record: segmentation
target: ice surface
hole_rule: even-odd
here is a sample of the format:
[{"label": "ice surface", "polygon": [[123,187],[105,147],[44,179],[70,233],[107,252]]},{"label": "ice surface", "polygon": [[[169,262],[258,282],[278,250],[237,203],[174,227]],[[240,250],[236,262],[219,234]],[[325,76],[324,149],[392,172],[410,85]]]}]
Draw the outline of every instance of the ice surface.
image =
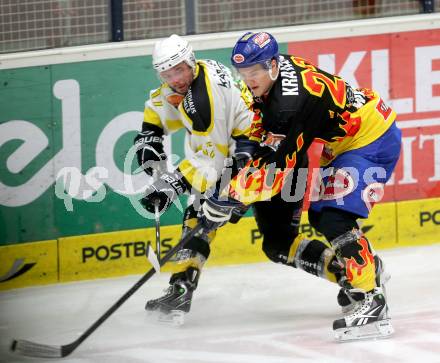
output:
[{"label": "ice surface", "polygon": [[86,329],[137,280],[138,276],[19,289],[0,293],[0,361],[9,362],[106,362],[187,363],[225,363],[342,362],[347,363],[386,362],[431,363],[440,361],[440,244],[428,246],[379,251],[392,275],[387,287],[390,309],[396,334],[389,339],[340,343],[333,339],[332,321],[340,315],[336,300],[338,286],[286,266],[267,263],[209,268],[204,271],[194,298],[191,312],[187,317],[185,325],[179,328],[159,324],[146,314],[144,306],[147,299],[157,297],[168,284],[168,273],[153,277],[74,352],[63,360],[35,359],[21,357],[8,351],[9,344],[13,338],[27,339],[38,343],[60,345],[72,342]]}]

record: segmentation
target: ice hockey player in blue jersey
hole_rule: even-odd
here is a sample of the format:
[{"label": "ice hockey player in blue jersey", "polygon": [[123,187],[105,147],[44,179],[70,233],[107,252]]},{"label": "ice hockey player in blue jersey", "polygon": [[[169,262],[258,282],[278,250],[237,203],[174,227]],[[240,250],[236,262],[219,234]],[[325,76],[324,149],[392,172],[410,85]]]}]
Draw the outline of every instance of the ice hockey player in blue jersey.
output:
[{"label": "ice hockey player in blue jersey", "polygon": [[[264,237],[263,250],[272,261],[295,267],[337,283],[342,287],[337,300],[343,308],[344,317],[334,321],[333,328],[337,339],[346,340],[389,336],[393,331],[383,285],[386,279],[382,261],[373,250],[371,243],[361,231],[357,222],[357,218],[367,218],[373,206],[383,193],[384,185],[390,177],[400,155],[401,134],[395,123],[396,114],[373,89],[354,89],[340,77],[326,72],[300,57],[279,53],[276,39],[267,32],[248,32],[239,39],[232,51],[231,63],[253,94],[253,110],[258,117],[254,118],[249,138],[260,145],[252,154],[252,158],[231,181],[229,185],[204,203],[200,217],[207,230],[218,228],[219,224],[225,223],[238,203],[253,206],[259,228]],[[308,149],[314,141],[324,144],[321,159],[321,182],[319,199],[312,202],[308,214],[311,225],[326,237],[328,245],[316,240],[308,241],[291,226],[297,223],[298,201],[290,200],[285,184],[291,174],[305,165]],[[297,187],[305,190],[305,178]]]}]

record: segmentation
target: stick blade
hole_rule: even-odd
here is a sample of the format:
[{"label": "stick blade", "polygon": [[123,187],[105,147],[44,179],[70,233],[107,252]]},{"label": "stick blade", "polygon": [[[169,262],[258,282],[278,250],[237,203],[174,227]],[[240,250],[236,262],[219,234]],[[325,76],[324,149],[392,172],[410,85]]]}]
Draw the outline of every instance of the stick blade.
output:
[{"label": "stick blade", "polygon": [[64,356],[62,351],[62,347],[60,346],[47,345],[36,343],[30,341],[24,340],[14,340],[11,345],[11,349],[12,351],[25,356],[33,357],[56,358],[60,358]]},{"label": "stick blade", "polygon": [[148,243],[147,248],[147,258],[150,262],[157,273],[160,273],[160,263],[158,257],[154,251]]}]

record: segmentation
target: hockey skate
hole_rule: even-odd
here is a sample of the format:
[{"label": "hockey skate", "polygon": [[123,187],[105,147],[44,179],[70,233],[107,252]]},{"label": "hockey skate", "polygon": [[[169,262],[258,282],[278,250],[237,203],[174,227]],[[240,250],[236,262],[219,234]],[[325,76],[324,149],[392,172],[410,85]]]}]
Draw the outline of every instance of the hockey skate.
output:
[{"label": "hockey skate", "polygon": [[[198,270],[190,267],[187,271],[173,275],[170,281],[170,286],[165,290],[165,294],[159,298],[147,301],[145,308],[150,314],[155,314],[160,322],[170,324],[176,326],[180,326],[184,324],[185,318],[185,314],[190,311],[193,293],[196,287],[196,281],[198,278]],[[195,276],[191,280],[187,276]]]},{"label": "hockey skate", "polygon": [[[343,314],[348,314],[353,311],[359,303],[363,300],[364,296],[364,291],[351,288],[346,288],[342,287],[339,291],[337,298],[337,301],[341,308]],[[376,286],[381,288],[383,293],[386,299],[386,291],[385,284],[390,280],[391,276],[388,271],[385,270],[385,266],[382,260],[378,255],[374,255],[375,266],[376,276]]]},{"label": "hockey skate", "polygon": [[387,337],[394,332],[389,315],[387,303],[381,288],[377,288],[365,294],[364,298],[356,307],[353,312],[344,316],[344,318],[335,320],[333,324],[333,329],[335,333],[335,338],[340,341],[344,341]]}]

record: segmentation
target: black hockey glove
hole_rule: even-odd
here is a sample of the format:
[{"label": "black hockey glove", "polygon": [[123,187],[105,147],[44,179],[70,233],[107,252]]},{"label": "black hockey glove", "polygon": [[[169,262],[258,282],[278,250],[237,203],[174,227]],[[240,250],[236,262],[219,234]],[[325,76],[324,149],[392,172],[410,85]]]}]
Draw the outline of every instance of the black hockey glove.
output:
[{"label": "black hockey glove", "polygon": [[144,197],[141,201],[142,205],[151,213],[154,213],[156,203],[158,204],[160,213],[164,213],[177,198],[180,195],[186,191],[186,187],[184,183],[177,172],[173,173],[165,172],[151,185],[146,189],[146,193]]},{"label": "black hockey glove", "polygon": [[209,198],[203,203],[198,217],[202,225],[204,233],[208,233],[219,228],[227,223],[230,219],[235,208],[240,208],[244,206],[242,203],[231,198],[229,198],[226,200],[219,200],[217,192]]},{"label": "black hockey glove", "polygon": [[242,205],[233,209],[231,217],[229,221],[230,223],[234,224],[238,223],[240,219],[244,216],[250,207],[250,205]]},{"label": "black hockey glove", "polygon": [[233,156],[232,156],[235,168],[236,168],[237,172],[241,170],[252,157],[254,153],[255,153],[259,146],[258,142],[245,139],[238,139],[236,142],[236,146],[235,151]]},{"label": "black hockey glove", "polygon": [[152,129],[140,132],[134,139],[134,143],[136,146],[137,159],[139,164],[148,175],[153,176],[153,170],[157,170],[158,172],[162,172],[166,171],[166,160],[167,158],[163,148],[163,139],[162,134],[158,131]]}]

